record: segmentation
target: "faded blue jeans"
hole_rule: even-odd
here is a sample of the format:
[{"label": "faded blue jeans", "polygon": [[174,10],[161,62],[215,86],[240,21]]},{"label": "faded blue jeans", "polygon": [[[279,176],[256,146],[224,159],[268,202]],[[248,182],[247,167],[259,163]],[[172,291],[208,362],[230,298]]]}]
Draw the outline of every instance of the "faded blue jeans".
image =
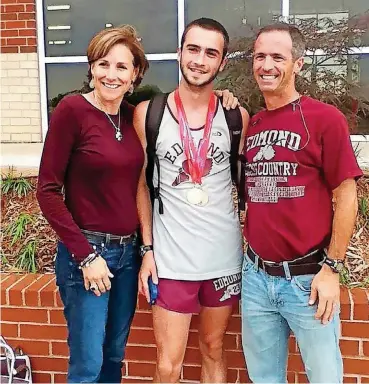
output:
[{"label": "faded blue jeans", "polygon": [[290,281],[282,277],[274,277],[267,274],[262,270],[258,270],[252,261],[245,255],[242,272],[242,343],[249,376],[254,383],[287,383],[286,372],[288,352],[288,341],[291,330],[295,335],[303,360],[308,378],[311,383],[342,383],[343,377],[343,366],[341,354],[339,348],[340,326],[339,314],[337,312],[332,321],[326,325],[321,324],[321,321],[314,318],[317,307],[308,305],[311,288],[311,282],[315,275],[305,275],[293,276]]},{"label": "faded blue jeans", "polygon": [[91,242],[95,246],[98,253],[104,257],[110,270],[114,276],[111,280],[111,290],[98,297],[92,292],[84,289],[83,276],[76,263],[63,243],[59,242],[55,267],[57,283],[64,306],[64,314],[66,318],[69,332],[68,339],[70,354],[68,373],[68,383],[90,383],[94,382],[107,383],[120,383],[122,363],[125,347],[136,306],[138,285],[138,274],[140,263],[138,252],[137,239],[132,242],[125,244],[110,244],[106,246]]}]

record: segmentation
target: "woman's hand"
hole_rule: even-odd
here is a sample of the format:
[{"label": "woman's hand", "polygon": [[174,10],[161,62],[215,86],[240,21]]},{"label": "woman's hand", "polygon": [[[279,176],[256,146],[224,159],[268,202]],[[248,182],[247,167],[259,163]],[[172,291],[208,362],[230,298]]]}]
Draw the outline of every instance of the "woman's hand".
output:
[{"label": "woman's hand", "polygon": [[222,103],[223,107],[227,109],[227,110],[234,109],[238,106],[240,105],[240,104],[237,97],[235,97],[233,93],[228,90],[216,90],[213,92],[217,95],[215,96],[221,97],[223,98]]},{"label": "woman's hand", "polygon": [[106,262],[103,257],[99,256],[87,267],[83,267],[82,269],[84,281],[84,285],[86,290],[91,290],[96,296],[100,296],[103,293],[110,290],[111,286],[110,278],[114,277],[110,271],[108,267]]}]

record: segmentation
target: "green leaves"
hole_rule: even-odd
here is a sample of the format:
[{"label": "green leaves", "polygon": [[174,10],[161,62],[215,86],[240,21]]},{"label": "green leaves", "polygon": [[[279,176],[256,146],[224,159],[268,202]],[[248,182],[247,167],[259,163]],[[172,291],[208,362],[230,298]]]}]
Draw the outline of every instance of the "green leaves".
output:
[{"label": "green leaves", "polygon": [[5,231],[5,233],[11,237],[12,238],[11,243],[13,246],[15,242],[23,238],[25,234],[27,227],[27,225],[32,223],[34,220],[31,215],[30,215],[26,213],[21,213],[16,220],[9,224]]},{"label": "green leaves", "polygon": [[36,240],[30,240],[25,246],[18,255],[18,256],[15,261],[14,266],[19,269],[25,271],[29,273],[36,273],[37,269],[35,257],[36,253]]},{"label": "green leaves", "polygon": [[7,174],[1,178],[1,193],[6,194],[15,193],[18,197],[22,197],[26,196],[28,192],[32,190],[33,188],[30,182],[25,178],[21,176],[16,178],[14,175],[14,170],[11,168]]},{"label": "green leaves", "polygon": [[[21,213],[17,218],[6,227],[4,234],[11,239],[10,245],[18,250],[17,255],[13,262],[13,266],[17,269],[30,273],[37,273],[36,252],[36,247],[37,241],[30,236],[27,237],[27,227],[35,222],[34,217],[27,213]],[[9,262],[5,254],[2,251],[1,258],[3,264],[8,264]]]}]

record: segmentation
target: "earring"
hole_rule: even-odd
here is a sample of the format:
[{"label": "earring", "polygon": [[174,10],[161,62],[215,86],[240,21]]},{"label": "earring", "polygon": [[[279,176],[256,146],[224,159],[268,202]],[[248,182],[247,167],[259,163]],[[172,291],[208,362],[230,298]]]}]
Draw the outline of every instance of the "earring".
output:
[{"label": "earring", "polygon": [[133,91],[134,91],[134,87],[133,82],[132,82],[127,92],[129,94],[127,95],[132,95]]},{"label": "earring", "polygon": [[89,83],[89,87],[92,89],[94,89],[95,85],[94,83],[94,79],[92,78]]}]

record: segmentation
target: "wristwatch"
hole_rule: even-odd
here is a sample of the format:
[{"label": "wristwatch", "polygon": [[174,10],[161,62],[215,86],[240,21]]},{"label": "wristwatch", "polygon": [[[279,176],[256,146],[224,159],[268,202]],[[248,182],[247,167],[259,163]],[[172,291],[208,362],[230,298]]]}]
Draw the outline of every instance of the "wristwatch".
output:
[{"label": "wristwatch", "polygon": [[153,246],[151,245],[141,245],[139,249],[139,253],[141,257],[141,258],[145,256],[145,254],[149,251],[153,251]]},{"label": "wristwatch", "polygon": [[328,257],[326,257],[324,261],[324,263],[328,265],[332,270],[333,272],[338,273],[342,272],[345,268],[344,261],[339,259],[331,259]]}]

